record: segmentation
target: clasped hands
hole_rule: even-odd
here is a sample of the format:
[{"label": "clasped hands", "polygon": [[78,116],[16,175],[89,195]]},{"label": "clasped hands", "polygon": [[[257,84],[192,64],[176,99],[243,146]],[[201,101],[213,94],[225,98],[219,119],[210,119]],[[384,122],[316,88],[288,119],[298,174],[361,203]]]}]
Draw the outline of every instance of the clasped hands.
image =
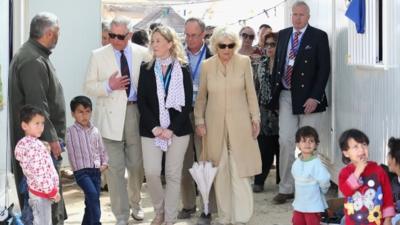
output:
[{"label": "clasped hands", "polygon": [[[255,139],[257,139],[258,136],[260,131],[260,123],[257,121],[252,121],[252,137]],[[202,137],[206,135],[206,126],[203,124],[201,124],[196,126],[196,132],[198,136]]]},{"label": "clasped hands", "polygon": [[109,86],[111,89],[112,90],[125,90],[127,89],[130,82],[128,75],[117,76],[119,72],[117,71],[115,71],[110,77],[108,81]]},{"label": "clasped hands", "polygon": [[154,136],[162,139],[167,140],[171,139],[173,135],[173,131],[167,128],[163,128],[158,126],[154,128],[153,128],[152,132]]}]

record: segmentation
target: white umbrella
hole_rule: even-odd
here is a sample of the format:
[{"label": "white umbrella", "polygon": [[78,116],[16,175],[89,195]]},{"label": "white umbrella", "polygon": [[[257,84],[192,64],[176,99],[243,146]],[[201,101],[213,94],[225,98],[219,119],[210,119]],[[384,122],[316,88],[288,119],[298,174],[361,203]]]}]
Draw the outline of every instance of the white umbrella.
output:
[{"label": "white umbrella", "polygon": [[[193,164],[192,168],[189,169],[189,171],[196,183],[198,187],[198,189],[202,196],[204,205],[204,212],[206,215],[209,213],[209,209],[208,205],[209,201],[209,193],[214,179],[217,171],[217,167],[213,167],[212,163],[204,160],[205,156],[205,153],[203,148],[203,156],[204,156],[202,161],[196,162]],[[204,143],[203,141],[203,145],[204,147]]]}]

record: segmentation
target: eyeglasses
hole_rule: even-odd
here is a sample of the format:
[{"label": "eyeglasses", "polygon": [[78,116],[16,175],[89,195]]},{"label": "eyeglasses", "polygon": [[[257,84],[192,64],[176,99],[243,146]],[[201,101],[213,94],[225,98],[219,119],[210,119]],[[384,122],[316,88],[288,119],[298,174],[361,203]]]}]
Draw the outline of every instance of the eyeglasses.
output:
[{"label": "eyeglasses", "polygon": [[221,49],[227,49],[225,48],[233,49],[235,47],[235,43],[228,44],[224,44],[220,43],[222,44],[218,44],[218,47]]},{"label": "eyeglasses", "polygon": [[110,31],[108,34],[111,39],[113,39],[117,38],[117,39],[122,41],[123,40],[127,37],[128,33],[124,35],[112,33]]},{"label": "eyeglasses", "polygon": [[255,36],[256,35],[252,34],[242,33],[241,36],[243,39],[247,39],[247,38],[251,40],[254,40]]},{"label": "eyeglasses", "polygon": [[270,47],[271,48],[277,47],[276,46],[276,42],[266,42],[265,45],[266,48]]}]

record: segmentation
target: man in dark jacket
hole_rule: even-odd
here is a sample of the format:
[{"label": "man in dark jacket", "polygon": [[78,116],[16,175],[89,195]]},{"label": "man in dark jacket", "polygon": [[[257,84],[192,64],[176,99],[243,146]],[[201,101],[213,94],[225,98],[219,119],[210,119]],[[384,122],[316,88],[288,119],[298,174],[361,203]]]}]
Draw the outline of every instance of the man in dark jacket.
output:
[{"label": "man in dark jacket", "polygon": [[[49,58],[51,51],[57,44],[59,33],[59,29],[58,18],[53,14],[44,12],[35,15],[30,24],[30,35],[29,39],[18,51],[13,58],[10,65],[9,76],[10,127],[11,147],[13,151],[16,144],[24,135],[20,125],[19,116],[19,112],[22,107],[27,104],[33,105],[43,110],[46,116],[45,121],[45,128],[40,140],[48,142],[50,146],[52,156],[58,172],[61,164],[61,147],[60,143],[65,137],[66,124],[65,105],[65,101],[62,87],[56,75],[55,69]],[[66,217],[65,205],[62,196],[61,183],[59,189],[61,197],[61,201],[52,205],[52,220],[54,225],[64,224]],[[17,188],[23,176],[19,163],[12,153],[12,164]],[[21,208],[23,204],[23,199],[18,191]]]},{"label": "man in dark jacket", "polygon": [[280,163],[279,168],[281,180],[279,184],[279,194],[273,198],[275,204],[285,204],[286,200],[294,197],[294,181],[290,171],[295,158],[295,132],[301,127],[306,125],[318,128],[322,115],[327,106],[327,99],[325,93],[325,89],[330,72],[330,56],[328,38],[325,32],[309,25],[310,11],[308,5],[302,1],[294,2],[292,9],[292,22],[293,26],[280,31],[278,41],[274,64],[274,70],[273,74],[276,79],[276,87],[273,93],[273,101],[279,109],[279,125]]}]

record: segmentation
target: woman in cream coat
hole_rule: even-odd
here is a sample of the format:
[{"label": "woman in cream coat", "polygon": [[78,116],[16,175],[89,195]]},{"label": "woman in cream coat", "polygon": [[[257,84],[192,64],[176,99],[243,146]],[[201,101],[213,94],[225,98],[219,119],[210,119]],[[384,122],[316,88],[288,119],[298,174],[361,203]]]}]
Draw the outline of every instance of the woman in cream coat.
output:
[{"label": "woman in cream coat", "polygon": [[244,224],[249,221],[253,212],[253,197],[249,178],[261,172],[261,160],[256,137],[259,133],[260,113],[252,76],[252,71],[249,57],[240,55],[236,52],[239,47],[239,38],[237,33],[224,28],[218,28],[211,38],[211,49],[215,55],[202,63],[199,92],[195,106],[196,133],[204,138],[204,149],[202,153],[219,168],[215,180],[215,188],[218,210],[218,223],[223,224]]}]

